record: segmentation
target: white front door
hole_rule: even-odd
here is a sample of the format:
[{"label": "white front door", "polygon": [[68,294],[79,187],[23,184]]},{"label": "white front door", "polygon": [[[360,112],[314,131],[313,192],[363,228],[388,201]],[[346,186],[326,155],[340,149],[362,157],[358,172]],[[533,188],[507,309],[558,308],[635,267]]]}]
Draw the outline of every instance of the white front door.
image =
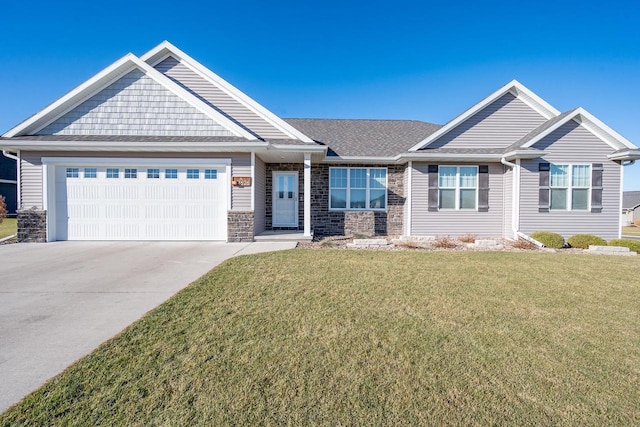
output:
[{"label": "white front door", "polygon": [[298,172],[281,172],[273,171],[273,212],[272,221],[274,227],[298,227]]}]

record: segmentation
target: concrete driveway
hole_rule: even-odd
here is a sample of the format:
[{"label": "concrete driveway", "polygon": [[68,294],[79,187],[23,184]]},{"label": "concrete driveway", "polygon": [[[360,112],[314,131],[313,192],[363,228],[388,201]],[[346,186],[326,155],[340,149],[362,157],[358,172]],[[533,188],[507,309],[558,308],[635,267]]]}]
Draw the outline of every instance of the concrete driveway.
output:
[{"label": "concrete driveway", "polygon": [[57,242],[45,244],[20,244],[0,245],[0,413],[102,343],[221,262],[236,255],[292,248],[296,244],[291,242],[265,243],[161,242]]}]

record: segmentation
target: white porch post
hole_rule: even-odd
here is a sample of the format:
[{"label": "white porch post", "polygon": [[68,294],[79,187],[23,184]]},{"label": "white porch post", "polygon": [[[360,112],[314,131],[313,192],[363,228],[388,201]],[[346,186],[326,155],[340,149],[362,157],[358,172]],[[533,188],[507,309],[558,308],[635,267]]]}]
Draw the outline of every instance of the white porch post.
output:
[{"label": "white porch post", "polygon": [[305,153],[304,156],[304,237],[311,237],[311,153]]}]

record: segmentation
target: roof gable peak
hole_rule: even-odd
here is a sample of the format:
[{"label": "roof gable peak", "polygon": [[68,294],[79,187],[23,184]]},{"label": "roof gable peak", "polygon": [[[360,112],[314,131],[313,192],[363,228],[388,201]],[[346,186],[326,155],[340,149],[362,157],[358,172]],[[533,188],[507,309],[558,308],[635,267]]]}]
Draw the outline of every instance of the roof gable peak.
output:
[{"label": "roof gable peak", "polygon": [[459,125],[499,99],[509,93],[522,101],[545,118],[550,119],[561,113],[518,81],[514,79],[497,90],[446,124],[436,132],[414,146],[409,151],[417,151],[428,146],[428,145],[455,128]]}]

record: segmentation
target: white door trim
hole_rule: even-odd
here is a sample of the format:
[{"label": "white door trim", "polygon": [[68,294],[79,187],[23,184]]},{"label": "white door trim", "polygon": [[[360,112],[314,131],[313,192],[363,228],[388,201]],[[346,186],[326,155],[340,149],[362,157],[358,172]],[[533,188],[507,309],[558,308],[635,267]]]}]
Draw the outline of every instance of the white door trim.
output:
[{"label": "white door trim", "polygon": [[[299,186],[298,182],[299,178],[297,171],[272,171],[272,227],[298,227],[299,206]],[[294,176],[295,202],[294,207],[295,215],[294,213],[295,222],[287,223],[281,222],[277,222],[276,207],[276,193],[278,188],[277,181],[277,175],[286,176]]]}]

